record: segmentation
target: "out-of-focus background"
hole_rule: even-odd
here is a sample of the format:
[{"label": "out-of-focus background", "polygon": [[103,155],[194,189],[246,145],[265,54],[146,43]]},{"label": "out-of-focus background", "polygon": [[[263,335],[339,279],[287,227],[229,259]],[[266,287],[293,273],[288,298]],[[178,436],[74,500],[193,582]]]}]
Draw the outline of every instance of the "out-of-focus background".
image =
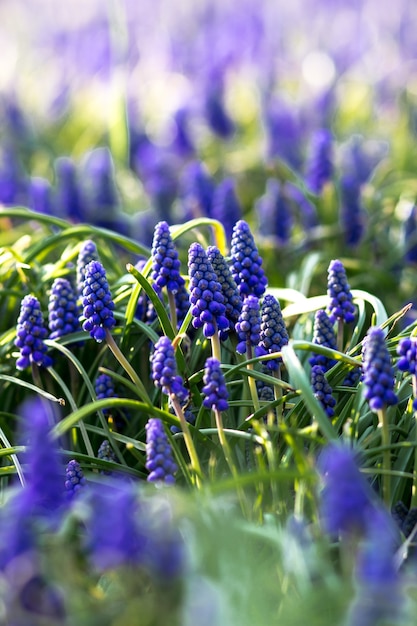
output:
[{"label": "out-of-focus background", "polygon": [[417,178],[415,174],[417,118],[417,4],[412,0],[295,0],[287,3],[270,0],[112,0],[71,0],[65,4],[49,0],[2,0],[0,7],[0,202],[6,206],[23,205],[77,222],[84,221],[112,228],[150,245],[154,224],[164,218],[171,224],[204,214],[222,220],[229,237],[233,219],[243,216],[257,232],[273,282],[281,286],[295,284],[302,262],[327,266],[330,257],[345,256],[355,286],[370,288],[379,295],[396,291],[390,309],[410,299],[413,290],[412,273],[417,258],[415,201]]}]

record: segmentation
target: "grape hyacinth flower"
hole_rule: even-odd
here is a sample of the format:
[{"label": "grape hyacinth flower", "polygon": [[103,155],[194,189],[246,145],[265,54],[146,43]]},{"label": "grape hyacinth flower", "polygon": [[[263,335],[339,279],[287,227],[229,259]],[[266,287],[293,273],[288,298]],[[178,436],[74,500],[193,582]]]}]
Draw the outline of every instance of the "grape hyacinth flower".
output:
[{"label": "grape hyacinth flower", "polygon": [[351,606],[347,626],[352,626],[376,624],[391,624],[404,623],[401,619],[406,600],[405,596],[401,588],[402,584],[402,577],[396,562],[396,552],[399,546],[398,535],[386,511],[381,508],[375,510],[370,518],[365,539],[360,547],[356,566],[355,577],[357,588],[356,596]]},{"label": "grape hyacinth flower", "polygon": [[[288,334],[282,314],[279,301],[272,294],[266,294],[261,305],[261,319],[259,344],[256,352],[257,356],[269,354],[281,351],[282,347],[288,344],[289,340]],[[270,370],[278,372],[282,358],[278,358],[265,362],[266,367]]]},{"label": "grape hyacinth flower", "polygon": [[150,418],[146,425],[146,469],[150,472],[147,478],[148,482],[163,482],[168,484],[172,484],[176,481],[174,475],[178,468],[174,460],[172,449],[165,432],[163,422],[157,418]]},{"label": "grape hyacinth flower", "polygon": [[285,194],[285,187],[277,180],[273,179],[269,179],[266,184],[266,192],[256,203],[255,207],[258,215],[259,229],[260,234],[266,237],[276,237],[279,243],[283,245],[287,244],[291,237],[291,231],[293,223],[293,219],[291,207]]},{"label": "grape hyacinth flower", "polygon": [[331,132],[327,129],[319,129],[314,134],[311,141],[310,149],[310,153],[306,168],[306,186],[311,192],[317,195],[321,193],[324,186],[333,177],[333,157],[332,153],[333,145],[333,138]]},{"label": "grape hyacinth flower", "polygon": [[226,311],[225,300],[220,283],[203,247],[198,243],[192,243],[189,249],[188,258],[188,264],[190,281],[189,285],[190,289],[190,300],[192,307],[193,327],[197,329],[202,327],[204,336],[208,338],[212,337],[216,334],[217,330],[224,331],[229,328],[229,323],[225,315]]},{"label": "grape hyacinth flower", "polygon": [[414,203],[410,208],[407,216],[403,223],[404,245],[405,250],[404,253],[404,260],[411,265],[417,263],[417,207]]},{"label": "grape hyacinth flower", "polygon": [[79,462],[73,459],[74,460],[69,461],[66,467],[65,473],[66,473],[65,487],[67,494],[68,498],[73,498],[77,492],[85,486],[86,482],[85,478],[84,473]]},{"label": "grape hyacinth flower", "polygon": [[410,373],[412,377],[413,385],[413,393],[414,397],[413,404],[413,409],[417,411],[417,337],[413,336],[400,339],[397,348],[397,353],[400,358],[398,359],[397,366],[399,370]]},{"label": "grape hyacinth flower", "polygon": [[258,298],[252,295],[248,295],[244,300],[242,310],[237,323],[236,324],[236,331],[238,336],[239,342],[236,347],[236,351],[240,354],[245,354],[248,350],[250,359],[251,357],[252,348],[258,346],[260,341],[261,321],[259,302]]},{"label": "grape hyacinth flower", "polygon": [[189,310],[190,306],[190,293],[186,287],[185,280],[174,295],[175,304],[176,310],[177,328],[179,328],[184,320]]},{"label": "grape hyacinth flower", "polygon": [[177,374],[177,368],[174,349],[172,342],[168,337],[163,336],[156,342],[153,354],[151,355],[152,373],[152,378],[156,387],[160,388],[165,395],[176,396],[180,402],[185,402],[188,397],[188,390],[184,387],[182,377]]},{"label": "grape hyacinth flower", "polygon": [[227,240],[230,240],[233,230],[234,224],[242,217],[242,208],[236,193],[235,184],[232,178],[228,178],[224,180],[216,187],[213,198],[211,217],[219,221],[224,227]]},{"label": "grape hyacinth flower", "polygon": [[[112,377],[107,374],[103,373],[98,376],[95,381],[95,389],[96,395],[98,400],[106,398],[111,398],[118,397],[115,392],[115,386]],[[106,408],[102,411],[105,412]]]},{"label": "grape hyacinth flower", "polygon": [[77,177],[76,167],[72,159],[68,157],[59,157],[54,164],[57,182],[56,191],[56,200],[57,212],[65,219],[69,219],[78,222],[82,221],[86,219],[86,211],[85,202],[82,196],[80,186]]},{"label": "grape hyacinth flower", "polygon": [[328,308],[330,321],[334,323],[337,319],[349,323],[354,321],[355,317],[355,308],[352,302],[353,298],[347,278],[345,268],[340,260],[332,260],[329,265],[328,272],[327,293],[330,300]]},{"label": "grape hyacinth flower", "polygon": [[80,312],[76,297],[71,284],[66,278],[58,278],[53,281],[48,305],[49,317],[48,321],[50,330],[50,339],[55,339],[78,331],[81,329],[79,320]]},{"label": "grape hyacinth flower", "polygon": [[[116,463],[117,461],[116,456],[110,445],[109,441],[106,438],[100,445],[97,454],[97,458],[109,462]],[[101,470],[102,475],[112,475],[112,472],[105,470]]]},{"label": "grape hyacinth flower", "polygon": [[350,247],[354,247],[358,245],[362,239],[365,230],[366,220],[366,214],[361,201],[361,182],[352,176],[347,174],[340,179],[339,188],[340,186],[340,221],[342,228],[346,245]]},{"label": "grape hyacinth flower", "polygon": [[96,245],[92,240],[88,240],[83,243],[81,247],[77,258],[76,269],[76,279],[77,291],[81,296],[84,285],[85,277],[85,270],[88,264],[92,261],[99,261],[99,256]]},{"label": "grape hyacinth flower", "polygon": [[267,284],[267,280],[262,265],[262,260],[259,254],[252,234],[248,224],[244,220],[240,220],[234,225],[231,243],[231,269],[232,275],[237,285],[240,295],[244,298],[251,294],[259,298],[264,294]]},{"label": "grape hyacinth flower", "polygon": [[152,272],[151,276],[154,282],[154,287],[156,291],[160,291],[166,286],[167,291],[175,294],[185,282],[180,273],[180,262],[178,254],[171,236],[168,223],[165,221],[161,221],[155,226],[152,250]]},{"label": "grape hyacinth flower", "polygon": [[29,294],[24,297],[21,303],[20,313],[17,322],[16,337],[15,344],[20,350],[20,355],[16,362],[16,368],[19,370],[25,370],[32,363],[48,368],[52,365],[52,359],[47,354],[47,347],[44,342],[48,334],[44,323],[39,301],[35,296]]},{"label": "grape hyacinth flower", "polygon": [[264,116],[267,135],[267,158],[270,160],[277,158],[281,159],[296,171],[300,169],[302,162],[301,152],[302,128],[300,121],[294,106],[277,100],[272,100],[266,104]]},{"label": "grape hyacinth flower", "polygon": [[207,408],[219,411],[226,411],[228,408],[228,393],[223,374],[221,370],[220,363],[215,357],[210,357],[206,360],[203,380],[204,384],[202,391],[204,396],[203,405]]},{"label": "grape hyacinth flower", "polygon": [[386,346],[384,331],[377,327],[371,327],[368,331],[363,344],[362,354],[363,358],[363,382],[365,386],[365,397],[372,411],[376,412],[386,407],[397,403],[398,399],[394,391],[394,372],[391,361],[390,355]]},{"label": "grape hyacinth flower", "polygon": [[336,537],[340,534],[348,534],[365,533],[369,518],[373,513],[374,506],[371,497],[371,489],[359,470],[354,452],[346,446],[335,443],[331,443],[324,448],[318,460],[318,470],[322,477],[324,485],[320,497],[320,514],[324,528],[329,535]]},{"label": "grape hyacinth flower", "polygon": [[[332,349],[337,350],[337,346],[336,337],[333,326],[333,322],[329,318],[325,310],[319,310],[315,312],[313,335],[312,342],[318,345]],[[320,354],[313,353],[313,355],[309,360],[309,362],[312,366],[319,365],[326,371],[332,367],[336,362],[336,360]]]},{"label": "grape hyacinth flower", "polygon": [[329,418],[334,417],[334,408],[336,401],[332,394],[332,389],[326,379],[324,369],[319,365],[314,365],[311,370],[311,383],[315,397],[319,400]]},{"label": "grape hyacinth flower", "polygon": [[105,269],[99,261],[92,261],[85,267],[85,276],[84,285],[82,293],[83,315],[85,319],[82,326],[83,330],[90,333],[90,336],[99,343],[105,338],[106,332],[115,326],[116,322],[113,313],[114,305],[107,280]]},{"label": "grape hyacinth flower", "polygon": [[238,291],[236,283],[232,276],[231,271],[225,259],[218,248],[210,245],[207,249],[207,256],[212,265],[214,271],[220,284],[225,301],[226,310],[225,315],[229,322],[229,328],[227,332],[221,331],[220,336],[222,339],[226,337],[229,331],[233,331],[242,309],[243,301]]},{"label": "grape hyacinth flower", "polygon": [[199,217],[210,217],[211,213],[215,186],[213,180],[202,162],[194,161],[187,165],[182,174],[180,184],[180,196],[182,200],[183,208],[183,217],[184,221]]}]

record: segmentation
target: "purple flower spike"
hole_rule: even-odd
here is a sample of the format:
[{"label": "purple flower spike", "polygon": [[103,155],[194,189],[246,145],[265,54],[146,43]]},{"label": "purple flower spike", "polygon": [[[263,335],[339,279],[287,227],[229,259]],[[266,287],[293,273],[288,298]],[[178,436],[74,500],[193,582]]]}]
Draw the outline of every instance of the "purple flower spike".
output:
[{"label": "purple flower spike", "polygon": [[327,294],[330,300],[328,309],[330,321],[334,323],[337,320],[341,320],[347,323],[353,322],[355,318],[355,308],[352,302],[353,298],[347,278],[344,266],[340,260],[331,260],[328,270]]},{"label": "purple flower spike", "polygon": [[215,357],[209,357],[206,361],[203,381],[204,385],[202,391],[204,395],[203,405],[207,408],[225,412],[228,408],[228,393],[223,374],[220,367],[220,363]]},{"label": "purple flower spike", "polygon": [[223,292],[217,276],[205,251],[199,243],[192,243],[189,249],[188,260],[188,264],[190,280],[190,300],[192,307],[193,323],[194,329],[203,328],[204,336],[208,338],[214,336],[217,330],[222,331],[226,331],[229,327],[229,323],[225,315],[226,309]]},{"label": "purple flower spike", "polygon": [[180,195],[183,203],[184,213],[184,221],[198,217],[210,217],[211,213],[215,186],[212,178],[203,163],[198,161],[194,161],[186,166],[181,177],[180,187],[181,187]]},{"label": "purple flower spike", "polygon": [[65,487],[67,494],[69,498],[73,498],[76,493],[85,486],[86,483],[83,471],[79,462],[75,460],[72,460],[68,462],[66,469],[66,474]]},{"label": "purple flower spike", "polygon": [[52,364],[52,359],[46,354],[47,348],[44,342],[48,334],[44,323],[39,301],[34,295],[26,295],[23,299],[21,303],[20,313],[17,322],[16,337],[15,344],[20,350],[20,356],[15,363],[18,370],[24,370],[32,363],[45,367],[50,367]]},{"label": "purple flower spike", "polygon": [[264,294],[267,284],[267,280],[262,267],[262,260],[259,254],[248,224],[243,220],[239,220],[234,227],[231,242],[231,267],[232,275],[237,285],[240,295],[244,298],[251,294],[259,298]]},{"label": "purple flower spike", "polygon": [[229,331],[233,330],[241,312],[243,303],[242,299],[240,295],[235,281],[231,273],[229,266],[217,247],[210,245],[207,249],[207,256],[212,265],[214,271],[220,284],[225,301],[226,310],[225,314],[229,322]]},{"label": "purple flower spike", "polygon": [[77,276],[76,277],[77,291],[80,296],[84,286],[85,274],[85,270],[87,265],[92,261],[99,261],[99,256],[96,245],[93,241],[87,240],[82,245],[78,255],[76,267]]},{"label": "purple flower spike", "polygon": [[291,231],[293,223],[293,218],[291,206],[286,195],[284,186],[274,179],[268,179],[265,194],[256,202],[256,210],[258,215],[259,229],[260,234],[266,237],[276,237],[279,243],[283,245],[287,244],[291,237]]},{"label": "purple flower spike", "polygon": [[[324,310],[318,310],[315,314],[313,336],[312,342],[320,346],[321,346],[337,350],[337,345],[336,336],[334,331],[333,324]],[[309,360],[309,362],[312,366],[319,365],[326,371],[334,365],[336,361],[320,354],[314,354]]]},{"label": "purple flower spike", "polygon": [[236,326],[236,331],[238,335],[239,341],[235,350],[240,354],[246,353],[248,345],[252,347],[257,347],[260,340],[261,320],[259,302],[258,298],[250,294],[244,301],[242,311]]},{"label": "purple flower spike", "polygon": [[176,293],[182,288],[185,282],[180,273],[180,261],[178,257],[178,253],[173,242],[167,222],[161,221],[155,226],[152,250],[152,278],[154,282],[154,288],[159,293],[165,286],[169,292]]},{"label": "purple flower spike", "polygon": [[337,536],[341,534],[353,534],[357,532],[364,533],[366,529],[369,517],[373,513],[372,509],[371,490],[358,468],[354,452],[348,447],[333,443],[326,446],[320,456],[318,462],[318,469],[323,478],[324,484],[320,500],[320,512],[323,525],[326,531],[332,536]]},{"label": "purple flower spike", "polygon": [[[261,318],[259,348],[259,355],[264,354],[270,354],[274,352],[279,352],[283,346],[288,344],[289,338],[288,334],[282,314],[279,301],[272,295],[266,293],[261,308]],[[274,359],[266,362],[265,364],[268,369],[275,371],[277,370],[282,359]]]},{"label": "purple flower spike", "polygon": [[363,344],[362,354],[363,360],[363,382],[366,388],[365,393],[365,397],[369,404],[371,410],[375,412],[382,409],[387,406],[394,405],[399,401],[394,391],[394,371],[391,362],[391,358],[386,345],[384,332],[379,327],[371,327],[368,331]]},{"label": "purple flower spike", "polygon": [[400,357],[397,363],[397,367],[401,370],[409,373],[415,377],[417,374],[417,337],[408,337],[400,339],[397,349],[397,353]]},{"label": "purple flower spike", "polygon": [[[114,463],[118,462],[117,461],[116,456],[110,445],[109,441],[106,438],[100,445],[97,454],[98,459]],[[105,470],[101,470],[101,473],[105,475],[111,475],[112,472]]]},{"label": "purple flower spike", "polygon": [[150,418],[146,425],[146,469],[150,472],[147,478],[148,482],[163,482],[172,484],[176,481],[174,475],[178,468],[174,460],[172,449],[165,432],[163,422],[157,418]]},{"label": "purple flower spike", "polygon": [[361,184],[359,180],[350,175],[344,175],[340,181],[340,221],[343,231],[346,244],[350,247],[354,247],[358,245],[362,239],[365,230],[366,222],[366,215],[365,210],[362,205],[361,196]]},{"label": "purple flower spike", "polygon": [[152,378],[156,387],[161,388],[164,394],[176,396],[180,402],[185,402],[188,397],[188,392],[185,388],[181,376],[177,374],[177,367],[175,357],[174,348],[170,339],[166,336],[162,336],[155,345],[155,350],[151,356],[152,372]]},{"label": "purple flower spike", "polygon": [[[107,398],[116,398],[118,397],[115,391],[115,387],[113,379],[109,375],[104,373],[96,377],[95,384],[95,390],[98,401],[99,400]],[[103,409],[103,413],[107,418],[110,413],[109,409]]]},{"label": "purple flower spike", "polygon": [[218,185],[214,193],[212,211],[212,218],[217,220],[224,226],[227,240],[230,240],[233,230],[233,226],[242,217],[242,208],[236,193],[234,182],[232,178],[227,178]]},{"label": "purple flower spike", "polygon": [[313,365],[311,372],[311,383],[315,397],[319,400],[329,418],[334,417],[334,408],[336,401],[332,394],[332,389],[325,377],[324,369],[319,365]]},{"label": "purple flower spike", "polygon": [[333,138],[331,132],[326,129],[320,129],[314,133],[311,143],[309,159],[307,164],[306,173],[306,184],[308,189],[313,193],[317,195],[321,193],[324,185],[331,180],[333,173],[333,157],[332,153],[333,145]]},{"label": "purple flower spike", "polygon": [[70,282],[64,278],[56,278],[52,285],[48,306],[49,316],[50,339],[55,339],[62,336],[76,332],[80,330],[80,324],[79,320],[80,312],[77,302],[76,296]]},{"label": "purple flower spike", "polygon": [[116,321],[113,315],[114,305],[108,284],[105,270],[99,261],[92,261],[85,267],[85,277],[82,295],[83,313],[85,320],[82,326],[87,333],[99,343],[105,338],[105,332],[115,326]]}]

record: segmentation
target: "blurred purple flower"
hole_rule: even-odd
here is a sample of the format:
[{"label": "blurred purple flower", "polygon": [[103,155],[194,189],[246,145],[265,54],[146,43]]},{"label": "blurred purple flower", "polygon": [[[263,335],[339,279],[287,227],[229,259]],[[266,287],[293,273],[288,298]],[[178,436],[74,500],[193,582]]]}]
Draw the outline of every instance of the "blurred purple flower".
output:
[{"label": "blurred purple flower", "polygon": [[235,184],[232,178],[227,178],[218,184],[214,192],[212,204],[211,215],[212,218],[218,220],[224,227],[227,239],[230,240],[235,223],[242,217],[242,208],[236,193]]},{"label": "blurred purple flower", "polygon": [[290,241],[293,222],[293,218],[290,204],[286,196],[284,187],[278,180],[272,179],[268,179],[266,186],[266,192],[256,203],[255,208],[258,215],[259,233],[266,237],[276,237],[279,243],[284,245]]},{"label": "blurred purple flower", "polygon": [[301,154],[302,128],[296,112],[293,108],[281,101],[273,100],[266,104],[264,115],[265,124],[267,139],[267,157],[269,161],[276,158],[283,160],[288,166],[297,171],[301,169],[302,159]]},{"label": "blurred purple flower", "polygon": [[211,217],[214,192],[215,188],[214,182],[205,165],[199,161],[193,161],[185,167],[182,173],[180,181],[180,196],[182,203],[183,214],[180,221],[185,221],[199,217]]},{"label": "blurred purple flower", "polygon": [[55,162],[56,181],[55,200],[56,208],[57,212],[61,217],[78,222],[87,220],[86,207],[85,201],[82,196],[81,187],[79,183],[76,166],[71,158],[67,157],[59,157]]},{"label": "blurred purple flower", "polygon": [[39,213],[50,215],[55,215],[55,209],[52,198],[52,192],[50,182],[41,177],[33,177],[29,179],[28,192],[28,204],[31,209]]},{"label": "blurred purple flower", "polygon": [[334,169],[333,162],[333,138],[331,132],[327,129],[319,129],[313,134],[310,145],[310,151],[306,167],[306,172],[305,176],[307,188],[314,194],[319,195],[322,191],[324,185],[332,178]]},{"label": "blurred purple flower", "polygon": [[339,182],[340,196],[340,221],[342,228],[344,239],[348,247],[353,247],[358,245],[363,237],[366,225],[366,213],[362,205],[361,198],[361,188],[360,181],[350,175],[346,175],[341,178]]},{"label": "blurred purple flower", "polygon": [[405,247],[404,256],[405,263],[413,264],[417,264],[417,208],[414,203],[410,208],[408,215],[403,223],[404,249]]}]

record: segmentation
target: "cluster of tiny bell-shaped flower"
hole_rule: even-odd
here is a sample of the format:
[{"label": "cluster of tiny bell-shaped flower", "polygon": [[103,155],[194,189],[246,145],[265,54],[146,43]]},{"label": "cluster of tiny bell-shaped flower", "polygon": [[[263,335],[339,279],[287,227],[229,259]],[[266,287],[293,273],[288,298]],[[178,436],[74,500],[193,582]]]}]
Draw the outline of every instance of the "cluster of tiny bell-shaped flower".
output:
[{"label": "cluster of tiny bell-shaped flower", "polygon": [[[329,318],[325,310],[320,310],[316,311],[314,321],[313,335],[312,342],[318,345],[332,349],[337,350],[337,344],[333,324],[334,324]],[[336,361],[324,355],[316,353],[313,354],[309,361],[312,366],[319,365],[327,371],[329,369],[334,365]]]},{"label": "cluster of tiny bell-shaped flower", "polygon": [[384,331],[378,327],[370,327],[364,340],[362,352],[363,362],[363,382],[365,386],[365,397],[369,404],[371,410],[376,412],[383,409],[387,406],[396,404],[398,399],[394,391],[394,371],[391,362],[391,358],[386,345]]},{"label": "cluster of tiny bell-shaped flower", "polygon": [[152,249],[152,278],[154,282],[154,287],[156,291],[161,291],[165,286],[169,292],[174,294],[179,291],[185,282],[180,273],[180,262],[177,249],[176,249],[170,233],[169,226],[166,221],[161,221],[155,226]]},{"label": "cluster of tiny bell-shaped flower", "polygon": [[174,475],[177,470],[177,466],[174,460],[172,449],[169,443],[167,435],[165,432],[163,422],[158,418],[150,418],[146,425],[146,468],[149,472],[147,479],[150,482],[157,482],[174,483],[175,479]]},{"label": "cluster of tiny bell-shaped flower", "polygon": [[207,249],[207,256],[212,266],[222,290],[224,298],[224,303],[226,308],[225,315],[229,322],[229,330],[233,330],[241,312],[243,303],[235,281],[233,277],[229,266],[217,247],[210,245]]},{"label": "cluster of tiny bell-shaped flower", "polygon": [[85,319],[82,326],[83,330],[89,332],[91,337],[99,343],[105,338],[106,332],[114,327],[116,323],[113,313],[115,307],[112,298],[106,276],[105,269],[99,261],[91,261],[85,268],[84,284],[82,292],[83,316]]},{"label": "cluster of tiny bell-shaped flower", "polygon": [[253,295],[259,298],[264,294],[267,284],[267,280],[262,265],[262,260],[255,243],[253,235],[247,222],[243,220],[239,220],[234,226],[231,241],[231,271],[239,292],[243,299],[249,295]]},{"label": "cluster of tiny bell-shaped flower", "polygon": [[259,346],[261,325],[261,320],[259,302],[258,298],[253,295],[249,295],[244,299],[242,310],[237,323],[236,324],[236,330],[239,341],[236,347],[236,351],[240,354],[245,354],[249,348],[255,347]]},{"label": "cluster of tiny bell-shaped flower", "polygon": [[52,360],[47,353],[47,347],[44,342],[48,333],[44,323],[39,301],[35,296],[28,294],[22,299],[20,313],[17,322],[15,345],[20,349],[20,355],[15,363],[18,370],[24,370],[33,363],[40,366],[49,367],[52,365]]},{"label": "cluster of tiny bell-shaped flower", "polygon": [[75,460],[68,461],[66,468],[66,474],[65,487],[68,497],[71,498],[86,484],[86,480],[83,471],[79,462]]},{"label": "cluster of tiny bell-shaped flower", "polygon": [[[417,337],[413,336],[402,338],[399,342],[397,348],[397,353],[400,357],[397,362],[397,366],[399,370],[410,373],[413,377],[417,377]],[[413,403],[413,410],[417,411],[417,398],[414,396]]]},{"label": "cluster of tiny bell-shaped flower", "polygon": [[336,404],[336,401],[332,394],[333,391],[326,378],[324,370],[320,365],[314,365],[311,369],[311,383],[315,397],[319,400],[325,411],[330,418],[334,416],[334,408]]},{"label": "cluster of tiny bell-shaped flower", "polygon": [[54,280],[51,290],[48,306],[48,325],[51,332],[49,339],[55,339],[65,335],[80,331],[80,310],[77,301],[76,295],[69,280],[61,277]]},{"label": "cluster of tiny bell-shaped flower", "polygon": [[334,323],[337,319],[346,323],[354,322],[355,317],[355,307],[353,303],[353,298],[347,278],[345,269],[341,261],[336,259],[331,261],[329,265],[328,274],[327,293],[330,300],[328,308],[330,321]]},{"label": "cluster of tiny bell-shaped flower", "polygon": [[204,385],[202,391],[204,396],[203,405],[207,408],[219,411],[226,411],[228,408],[228,393],[220,362],[215,357],[209,357],[206,361],[203,379]]},{"label": "cluster of tiny bell-shaped flower", "polygon": [[[282,314],[280,304],[276,298],[270,294],[265,294],[261,308],[260,340],[256,352],[257,356],[269,354],[281,351],[282,347],[288,344],[289,337]],[[268,360],[265,364],[268,369],[273,371],[277,371],[282,358]]]},{"label": "cluster of tiny bell-shaped flower", "polygon": [[195,329],[203,328],[203,335],[208,338],[215,336],[217,330],[222,331],[226,331],[229,327],[229,323],[226,317],[226,310],[225,301],[221,286],[204,249],[199,243],[192,243],[189,249],[188,258],[188,264],[190,283],[190,300],[192,307],[191,311],[193,316],[192,324]]},{"label": "cluster of tiny bell-shaped flower", "polygon": [[181,402],[185,402],[188,397],[188,391],[184,386],[181,376],[177,374],[177,367],[174,348],[170,339],[166,336],[162,336],[155,345],[154,351],[151,356],[152,376],[155,386],[159,388],[167,395],[176,397]]}]

